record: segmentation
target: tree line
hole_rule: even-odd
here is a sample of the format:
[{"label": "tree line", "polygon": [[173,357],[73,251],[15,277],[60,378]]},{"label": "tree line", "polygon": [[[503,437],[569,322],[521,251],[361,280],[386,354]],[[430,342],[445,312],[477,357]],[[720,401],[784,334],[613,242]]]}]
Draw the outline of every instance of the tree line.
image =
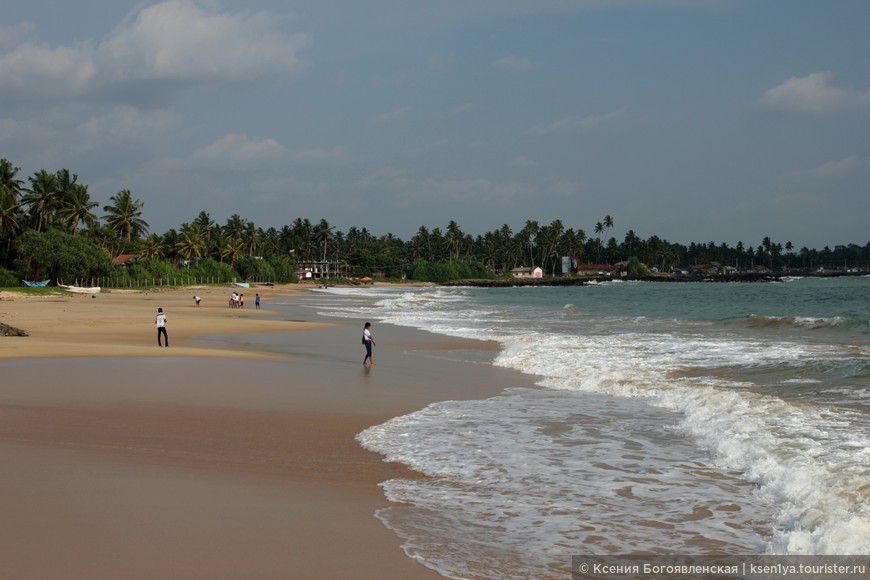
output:
[{"label": "tree line", "polygon": [[[18,285],[20,279],[162,278],[170,278],[179,272],[223,280],[254,279],[282,282],[295,281],[298,264],[317,263],[323,275],[371,276],[380,273],[388,277],[435,281],[476,277],[493,277],[518,268],[540,266],[547,275],[562,274],[562,256],[571,256],[586,264],[640,263],[659,272],[713,262],[745,271],[763,267],[774,272],[808,272],[821,268],[866,268],[870,261],[870,243],[817,250],[763,238],[760,244],[673,243],[654,235],[644,239],[630,229],[621,242],[609,234],[615,224],[610,214],[595,223],[589,234],[584,229],[567,227],[558,219],[544,225],[530,219],[516,231],[508,225],[476,236],[464,231],[452,220],[444,228],[421,226],[408,241],[390,234],[379,235],[355,226],[342,233],[324,219],[314,222],[300,216],[280,228],[263,228],[235,213],[220,225],[204,210],[191,220],[162,234],[151,232],[143,215],[144,203],[127,189],[116,192],[103,207],[92,199],[87,187],[70,170],[38,171],[25,180],[20,177],[20,169],[4,158],[0,160],[0,286]],[[127,253],[139,256],[136,262],[121,268],[111,260]]]}]

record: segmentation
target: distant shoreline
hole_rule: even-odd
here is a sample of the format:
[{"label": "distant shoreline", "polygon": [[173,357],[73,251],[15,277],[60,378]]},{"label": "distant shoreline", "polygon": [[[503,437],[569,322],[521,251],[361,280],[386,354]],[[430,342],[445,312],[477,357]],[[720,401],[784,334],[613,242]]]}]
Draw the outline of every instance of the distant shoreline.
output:
[{"label": "distant shoreline", "polygon": [[783,278],[793,277],[808,278],[828,278],[852,276],[868,276],[869,272],[834,272],[830,273],[788,274],[756,274],[752,273],[728,275],[690,276],[666,276],[620,277],[601,276],[595,277],[555,277],[500,279],[488,280],[484,279],[451,281],[440,283],[441,286],[504,287],[531,286],[581,286],[606,282],[623,281],[673,283],[750,283],[781,282]]}]

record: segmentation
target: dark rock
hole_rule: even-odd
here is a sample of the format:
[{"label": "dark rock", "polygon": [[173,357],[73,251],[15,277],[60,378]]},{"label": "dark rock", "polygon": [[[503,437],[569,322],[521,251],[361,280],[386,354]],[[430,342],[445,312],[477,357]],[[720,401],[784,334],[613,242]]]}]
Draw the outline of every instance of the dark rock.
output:
[{"label": "dark rock", "polygon": [[4,323],[0,323],[0,336],[29,336],[26,332],[18,328],[10,326]]}]

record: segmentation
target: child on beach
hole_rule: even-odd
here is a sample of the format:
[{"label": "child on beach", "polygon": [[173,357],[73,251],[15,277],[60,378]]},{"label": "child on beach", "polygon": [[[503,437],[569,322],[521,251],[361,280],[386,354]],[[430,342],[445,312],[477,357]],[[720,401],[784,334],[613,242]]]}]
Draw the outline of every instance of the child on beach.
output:
[{"label": "child on beach", "polygon": [[166,328],[166,317],[164,313],[162,308],[158,308],[158,312],[155,320],[157,329],[158,346],[162,348],[161,336],[165,342],[165,346],[168,347],[168,336]]},{"label": "child on beach", "polygon": [[374,366],[373,358],[372,353],[372,346],[376,344],[373,338],[370,330],[371,324],[370,322],[366,322],[364,328],[363,336],[362,341],[365,346],[367,354],[364,359],[363,364],[365,367],[368,360],[371,364],[371,366]]}]

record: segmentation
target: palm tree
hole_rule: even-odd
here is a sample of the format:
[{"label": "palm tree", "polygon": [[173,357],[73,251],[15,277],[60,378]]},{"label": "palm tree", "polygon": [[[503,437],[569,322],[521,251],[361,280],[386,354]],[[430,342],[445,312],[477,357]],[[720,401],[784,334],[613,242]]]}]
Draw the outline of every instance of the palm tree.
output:
[{"label": "palm tree", "polygon": [[197,224],[201,228],[203,232],[208,232],[215,224],[206,211],[201,211],[197,217],[192,223]]},{"label": "palm tree", "polygon": [[[560,219],[555,219],[548,227],[547,245],[546,256],[550,258],[557,249],[557,245],[560,241],[564,232],[564,227]],[[551,266],[551,275],[553,275],[555,271],[556,260],[554,259]],[[556,255],[558,256],[558,251]]]},{"label": "palm tree", "polygon": [[445,241],[447,248],[450,262],[458,259],[464,235],[456,222],[452,220],[448,223]]},{"label": "palm tree", "polygon": [[104,206],[106,225],[120,236],[126,238],[128,243],[148,232],[148,224],[141,218],[143,202],[137,199],[133,199],[130,191],[125,189],[110,197],[111,204]]},{"label": "palm tree", "polygon": [[6,158],[0,159],[0,194],[5,193],[11,198],[11,201],[17,204],[19,202],[23,186],[23,181],[16,178],[20,168],[13,166]]},{"label": "palm tree", "polygon": [[430,252],[430,234],[428,230],[425,226],[420,226],[417,233],[411,240],[410,243],[411,256],[415,260],[431,259]]},{"label": "palm tree", "polygon": [[71,234],[77,235],[80,223],[91,229],[96,224],[97,218],[91,210],[98,207],[98,203],[90,200],[87,185],[79,184],[75,183],[66,194],[64,204],[62,208],[58,210],[58,216],[66,225]]},{"label": "palm tree", "polygon": [[604,226],[601,222],[597,222],[595,226],[594,230],[596,234],[598,251],[597,254],[596,262],[600,264],[601,246],[601,236],[604,231]]},{"label": "palm tree", "polygon": [[334,236],[333,230],[336,228],[328,224],[327,220],[321,219],[319,223],[316,227],[313,234],[314,240],[321,249],[320,258],[322,262],[327,262],[327,253],[328,247]]},{"label": "palm tree", "polygon": [[603,221],[603,224],[605,229],[605,233],[614,227],[614,223],[613,219],[610,215],[606,215]]},{"label": "palm tree", "polygon": [[19,231],[21,227],[21,213],[19,204],[17,203],[12,194],[5,190],[0,190],[0,240],[7,239],[11,242],[14,237]]},{"label": "palm tree", "polygon": [[[614,225],[613,219],[610,215],[606,215],[603,221],[604,232],[605,238],[611,228],[612,229]],[[610,258],[613,259],[613,255],[611,252]],[[608,248],[610,248],[610,244],[608,244]]]},{"label": "palm tree", "polygon": [[240,241],[243,237],[246,226],[246,221],[237,214],[233,214],[222,228],[222,232],[227,240]]},{"label": "palm tree", "polygon": [[260,247],[263,234],[262,230],[256,227],[253,222],[247,221],[244,228],[240,239],[249,256],[255,255],[257,249]]},{"label": "palm tree", "polygon": [[55,217],[54,213],[58,203],[58,185],[56,175],[50,173],[45,170],[41,170],[29,178],[31,187],[21,199],[22,205],[26,206],[26,210],[29,222],[36,231],[41,231],[53,224]]},{"label": "palm tree", "polygon": [[537,236],[539,229],[538,221],[528,220],[520,233],[524,240],[528,246],[530,261],[530,266],[534,267],[535,263],[534,256],[534,242]]},{"label": "palm tree", "polygon": [[310,222],[307,218],[296,218],[291,227],[293,234],[293,245],[296,252],[296,258],[303,260],[312,260],[312,226]]},{"label": "palm tree", "polygon": [[233,266],[244,257],[244,247],[240,241],[231,239],[227,239],[220,252],[221,258],[224,259],[228,259]]},{"label": "palm tree", "polygon": [[623,245],[625,249],[626,258],[634,257],[635,253],[635,247],[639,245],[640,241],[639,237],[635,234],[634,230],[629,230],[626,234],[624,240]]},{"label": "palm tree", "polygon": [[198,223],[192,224],[184,224],[181,229],[179,240],[176,245],[178,251],[182,258],[189,261],[195,259],[199,259],[203,257],[207,250],[207,243],[206,236],[202,227]]},{"label": "palm tree", "polygon": [[165,255],[162,238],[158,235],[153,233],[146,238],[142,242],[139,253],[142,258],[148,260],[156,260],[161,258]]},{"label": "palm tree", "polygon": [[260,232],[261,244],[263,251],[263,255],[268,258],[280,255],[280,244],[278,231],[275,227],[271,227],[266,230]]}]

